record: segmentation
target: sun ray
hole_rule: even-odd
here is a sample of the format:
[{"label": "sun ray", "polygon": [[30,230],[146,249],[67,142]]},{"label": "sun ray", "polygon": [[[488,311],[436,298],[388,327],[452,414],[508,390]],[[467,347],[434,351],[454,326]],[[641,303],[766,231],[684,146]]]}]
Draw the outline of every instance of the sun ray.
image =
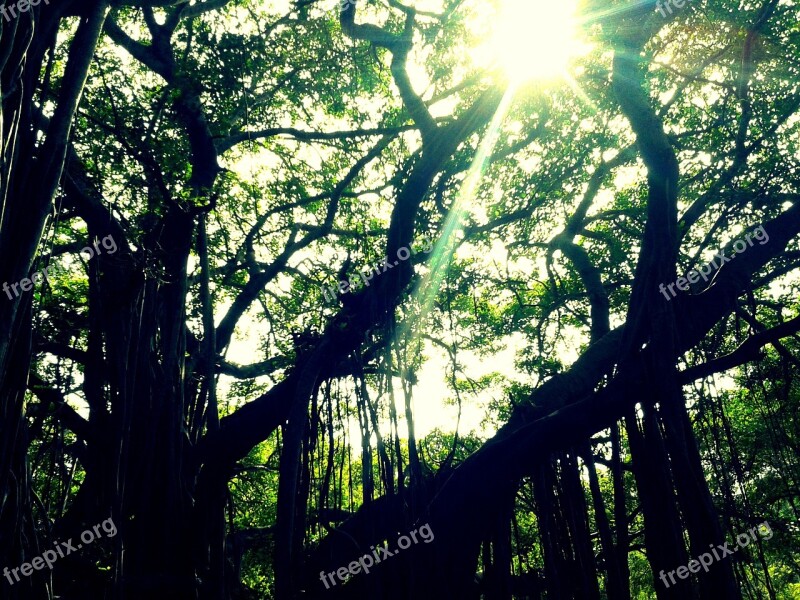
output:
[{"label": "sun ray", "polygon": [[462,228],[464,216],[473,204],[479,183],[497,141],[502,124],[509,112],[516,92],[526,81],[556,79],[566,82],[586,104],[593,108],[593,104],[569,73],[568,66],[571,59],[586,52],[588,46],[577,39],[578,23],[576,14],[578,0],[504,0],[497,22],[487,43],[476,49],[476,56],[489,57],[494,64],[502,67],[509,81],[508,87],[482,139],[456,199],[449,210],[442,228],[442,232],[433,249],[428,262],[428,270],[413,293],[413,304],[419,307],[419,314],[403,323],[395,333],[395,339],[404,341],[415,349],[421,340],[422,331],[449,268],[457,246],[457,237]]},{"label": "sun ray", "polygon": [[[457,236],[462,228],[465,213],[473,203],[477,189],[486,166],[498,139],[501,126],[510,109],[517,87],[512,84],[506,91],[481,141],[456,199],[449,210],[442,229],[442,233],[434,245],[428,263],[428,271],[413,293],[414,304],[419,306],[419,315],[412,321],[417,324],[423,324],[429,315],[443,280],[448,270],[457,245]],[[419,327],[411,328],[409,319],[397,330],[396,340],[406,340],[411,348],[416,348],[423,330]]]}]

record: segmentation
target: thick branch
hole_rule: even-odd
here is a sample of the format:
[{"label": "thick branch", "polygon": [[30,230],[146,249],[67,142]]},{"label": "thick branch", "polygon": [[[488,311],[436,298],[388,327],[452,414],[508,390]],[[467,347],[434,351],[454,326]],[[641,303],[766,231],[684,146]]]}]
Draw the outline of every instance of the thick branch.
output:
[{"label": "thick branch", "polygon": [[800,331],[800,316],[768,330],[753,335],[740,345],[737,349],[730,353],[702,364],[691,367],[681,372],[679,376],[682,383],[687,383],[703,377],[728,370],[760,358],[760,351],[763,347]]}]

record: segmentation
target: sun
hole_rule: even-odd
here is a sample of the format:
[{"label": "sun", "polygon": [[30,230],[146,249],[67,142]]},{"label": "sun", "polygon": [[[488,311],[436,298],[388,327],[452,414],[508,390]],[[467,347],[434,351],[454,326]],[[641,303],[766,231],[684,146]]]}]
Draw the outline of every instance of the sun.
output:
[{"label": "sun", "polygon": [[487,51],[492,58],[505,72],[508,78],[517,83],[530,80],[542,80],[560,78],[565,74],[570,60],[584,52],[584,44],[578,40],[577,0],[502,0],[499,14],[494,22],[490,24],[491,36],[487,41]]}]

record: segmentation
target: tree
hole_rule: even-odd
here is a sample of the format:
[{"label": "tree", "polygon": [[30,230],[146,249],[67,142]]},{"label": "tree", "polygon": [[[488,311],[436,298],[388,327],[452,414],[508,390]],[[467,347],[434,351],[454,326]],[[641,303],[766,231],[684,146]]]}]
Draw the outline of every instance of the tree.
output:
[{"label": "tree", "polygon": [[[466,49],[477,42],[476,8],[454,0],[431,12],[398,3],[344,3],[340,9],[305,0],[289,6],[236,2],[98,4],[60,0],[3,23],[3,210],[0,231],[6,283],[20,282],[52,263],[64,268],[40,287],[2,301],[0,536],[4,565],[17,566],[110,517],[119,531],[55,562],[54,568],[5,586],[4,597],[345,598],[695,598],[788,597],[798,568],[789,523],[796,515],[797,368],[798,169],[797,8],[770,0],[745,9],[717,0],[661,15],[653,3],[587,2],[581,7],[593,46],[571,86],[521,86],[513,95],[501,74],[474,65]],[[432,352],[445,353],[453,402],[493,394],[496,432],[486,441],[455,430],[417,438],[414,415],[421,368]],[[662,575],[766,521],[778,535],[668,586]],[[345,582],[320,577],[425,524],[436,536]],[[469,372],[466,356],[492,357],[512,339],[522,340],[518,364],[479,379]],[[714,376],[732,370],[736,377],[728,392],[713,388]]]}]

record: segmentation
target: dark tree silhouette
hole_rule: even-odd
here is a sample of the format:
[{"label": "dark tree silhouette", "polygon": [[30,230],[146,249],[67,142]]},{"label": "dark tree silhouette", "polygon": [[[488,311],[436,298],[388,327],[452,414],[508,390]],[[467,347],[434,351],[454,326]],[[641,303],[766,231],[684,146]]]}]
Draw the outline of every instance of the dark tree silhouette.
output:
[{"label": "dark tree silhouette", "polygon": [[[118,530],[21,579],[3,578],[1,598],[488,598],[788,598],[798,574],[794,524],[798,509],[798,338],[800,75],[797,6],[772,0],[745,9],[725,0],[710,0],[661,16],[653,2],[583,2],[583,34],[594,43],[569,86],[520,85],[506,119],[491,124],[509,96],[505,77],[471,64],[477,8],[451,0],[438,13],[398,2],[350,2],[334,10],[314,0],[283,3],[51,0],[1,23],[2,161],[0,168],[0,282],[35,284],[0,304],[0,567],[15,568],[111,517]],[[427,352],[442,351],[456,404],[452,430],[419,436],[414,426]],[[661,575],[767,521],[775,534],[668,586]],[[436,535],[345,581],[324,578],[424,523]],[[459,431],[462,396],[494,397],[490,413],[497,426],[487,440]],[[465,354],[488,362],[515,337],[519,360],[482,379],[471,374]],[[61,263],[62,274],[37,282],[33,273]],[[472,198],[466,195],[481,159],[485,164]],[[454,235],[451,220],[463,208],[463,228]],[[323,299],[323,288],[340,282],[339,294]],[[481,139],[497,141],[482,160]],[[95,243],[96,255],[86,260],[79,250]]]}]

